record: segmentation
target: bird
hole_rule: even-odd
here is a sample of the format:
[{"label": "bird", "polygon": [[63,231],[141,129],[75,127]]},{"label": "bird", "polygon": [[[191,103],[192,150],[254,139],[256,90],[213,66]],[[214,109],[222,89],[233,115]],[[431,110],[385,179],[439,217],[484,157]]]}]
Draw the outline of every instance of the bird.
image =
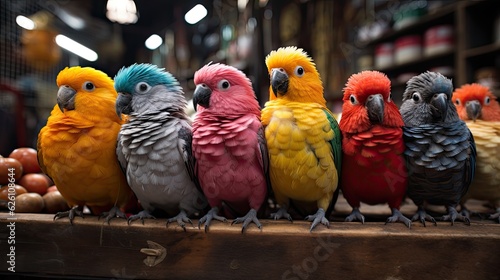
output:
[{"label": "bird", "polygon": [[69,211],[56,213],[54,220],[67,216],[72,225],[75,215],[83,217],[83,207],[87,206],[93,214],[99,215],[103,214],[108,222],[116,216],[126,218],[122,210],[135,199],[124,174],[119,164],[115,151],[118,134],[122,124],[120,117],[116,115],[115,104],[117,93],[113,86],[113,80],[102,71],[89,67],[74,66],[65,68],[58,73],[56,80],[58,88],[57,97],[57,103],[52,110],[45,126],[40,130],[37,141],[37,150],[38,160],[42,171],[52,179],[61,194],[71,207]]},{"label": "bird", "polygon": [[275,219],[286,218],[292,222],[288,209],[292,206],[307,220],[312,222],[310,232],[320,223],[329,227],[328,217],[332,211],[338,195],[338,186],[341,169],[341,134],[337,122],[332,113],[327,107],[323,92],[323,85],[319,74],[311,57],[303,49],[291,46],[271,51],[267,56],[265,60],[270,79],[269,99],[264,106],[261,117],[270,159],[269,166],[270,179],[274,197],[280,208],[270,216]]},{"label": "bird", "polygon": [[425,227],[425,221],[429,220],[436,225],[436,220],[427,214],[424,203],[446,206],[447,214],[440,219],[454,223],[457,219],[470,226],[470,219],[456,211],[456,207],[467,192],[475,174],[476,150],[474,139],[466,124],[459,117],[455,106],[452,101],[453,87],[452,81],[438,72],[427,71],[411,78],[407,83],[400,110],[404,122],[403,135],[406,147],[405,151],[408,173],[408,195],[418,207],[417,213],[412,217],[412,221],[419,220]]},{"label": "bird", "polygon": [[187,104],[182,88],[176,78],[164,69],[149,63],[134,64],[121,68],[114,78],[115,88],[118,93],[115,107],[117,115],[126,114],[128,119],[119,132],[116,153],[121,166],[126,174],[128,182],[138,199],[143,210],[127,219],[129,223],[139,219],[144,223],[145,218],[155,218],[156,212],[168,215],[167,224],[175,222],[185,230],[186,223],[192,224],[191,217],[202,212],[207,204],[206,199],[196,186],[197,182],[193,172],[194,164],[191,145],[192,141],[192,134],[191,121],[185,111]]},{"label": "bird", "polygon": [[407,172],[404,155],[405,146],[403,140],[403,129],[404,123],[400,113],[391,96],[391,83],[389,79],[384,73],[377,71],[363,71],[350,76],[344,89],[343,98],[342,117],[339,124],[342,135],[342,163],[341,186],[342,193],[353,210],[347,217],[346,221],[360,220],[364,224],[364,217],[359,210],[361,201],[372,205],[377,204],[388,203],[392,213],[387,222],[401,222],[410,228],[412,222],[399,211],[400,206],[406,195],[407,183]]},{"label": "bird", "polygon": [[242,233],[252,221],[259,228],[263,227],[257,218],[260,209],[264,209],[267,196],[268,184],[268,156],[260,117],[261,111],[250,80],[243,72],[232,66],[219,63],[209,63],[195,72],[194,77],[196,88],[194,92],[193,103],[197,111],[193,124],[193,153],[196,161],[195,170],[202,189],[211,207],[208,213],[199,220],[199,226],[204,223],[207,232],[212,219],[227,221],[225,217],[217,215],[223,210],[225,216],[238,216],[232,223],[242,223]]},{"label": "bird", "polygon": [[460,118],[465,121],[473,136],[475,141],[477,152],[476,173],[468,192],[461,202],[462,213],[467,216],[470,216],[470,211],[466,208],[465,203],[470,199],[475,199],[488,201],[495,211],[488,218],[496,220],[500,223],[500,134],[500,107],[496,97],[487,86],[475,83],[463,85],[454,91],[452,100],[456,107]]}]

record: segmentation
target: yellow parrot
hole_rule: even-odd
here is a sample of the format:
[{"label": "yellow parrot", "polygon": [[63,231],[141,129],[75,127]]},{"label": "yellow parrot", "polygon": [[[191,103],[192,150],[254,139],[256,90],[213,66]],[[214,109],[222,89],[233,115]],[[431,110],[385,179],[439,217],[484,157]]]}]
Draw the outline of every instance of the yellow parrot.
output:
[{"label": "yellow parrot", "polygon": [[63,69],[57,76],[57,85],[59,89],[57,95],[57,103],[51,112],[46,125],[39,133],[37,146],[39,163],[43,172],[51,177],[61,194],[72,208],[68,212],[58,212],[53,219],[68,217],[71,224],[75,215],[83,217],[83,205],[89,207],[93,214],[106,216],[106,222],[115,217],[126,217],[121,210],[133,198],[133,194],[127,183],[125,176],[118,162],[116,151],[117,138],[122,122],[115,109],[115,102],[118,95],[114,88],[113,80],[103,72],[89,67],[81,67],[77,66]]},{"label": "yellow parrot", "polygon": [[[271,183],[275,198],[280,207],[277,213],[271,214],[274,219],[286,218],[291,221],[291,217],[287,210],[292,205],[302,215],[310,214],[305,219],[312,221],[311,230],[319,223],[329,226],[328,216],[332,210],[338,194],[338,188],[341,160],[341,133],[337,122],[332,113],[326,106],[326,102],[324,98],[322,81],[313,61],[302,49],[294,47],[285,47],[271,52],[266,58],[266,63],[270,77],[270,99],[262,110],[262,122],[265,128],[265,136],[269,152],[270,162],[269,170]],[[310,203],[317,207],[316,214],[312,215]]]}]

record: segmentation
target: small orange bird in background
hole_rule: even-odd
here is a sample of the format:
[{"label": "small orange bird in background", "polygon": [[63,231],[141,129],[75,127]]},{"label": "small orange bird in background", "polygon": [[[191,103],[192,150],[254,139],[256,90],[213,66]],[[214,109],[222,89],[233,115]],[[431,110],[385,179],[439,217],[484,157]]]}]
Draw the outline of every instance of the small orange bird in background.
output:
[{"label": "small orange bird in background", "polygon": [[89,67],[76,67],[63,69],[57,76],[57,85],[59,89],[57,95],[57,103],[54,107],[48,119],[46,126],[41,129],[38,138],[38,159],[43,172],[51,177],[60,192],[71,207],[70,211],[57,213],[54,218],[68,217],[71,224],[75,215],[83,217],[83,205],[88,206],[93,214],[106,216],[106,222],[117,216],[126,218],[121,209],[133,198],[133,194],[127,183],[125,176],[118,162],[116,154],[117,136],[121,127],[122,121],[115,111],[115,102],[118,95],[114,88],[113,80],[103,72]]},{"label": "small orange bird in background", "polygon": [[487,200],[496,211],[495,214],[490,215],[490,219],[494,219],[500,222],[500,106],[495,95],[492,94],[488,87],[475,83],[471,84],[467,84],[455,90],[452,99],[454,104],[461,119],[464,120],[472,133],[475,140],[477,152],[476,174],[466,196],[462,199],[461,204],[463,215],[470,215],[464,204],[469,199]]}]

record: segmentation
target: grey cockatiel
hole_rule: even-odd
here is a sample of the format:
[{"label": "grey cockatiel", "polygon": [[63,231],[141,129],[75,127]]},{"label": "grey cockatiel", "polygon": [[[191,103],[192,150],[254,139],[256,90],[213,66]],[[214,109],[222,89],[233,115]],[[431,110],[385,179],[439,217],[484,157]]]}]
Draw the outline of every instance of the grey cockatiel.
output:
[{"label": "grey cockatiel", "polygon": [[400,109],[405,125],[404,129],[405,153],[409,176],[408,195],[418,207],[418,212],[413,216],[413,220],[420,220],[425,226],[425,220],[429,220],[436,224],[435,219],[428,215],[424,209],[424,203],[442,205],[447,208],[448,215],[443,216],[443,220],[449,220],[453,224],[456,218],[470,225],[469,219],[457,212],[456,207],[466,193],[474,175],[475,169],[476,150],[473,137],[464,122],[460,120],[452,100],[453,87],[451,80],[438,73],[432,72],[426,72],[410,79],[403,95],[403,102]]},{"label": "grey cockatiel", "polygon": [[167,221],[176,222],[185,229],[185,222],[191,223],[189,216],[201,210],[207,205],[206,200],[196,186],[192,176],[193,160],[191,153],[191,123],[184,110],[187,105],[182,89],[176,79],[169,73],[153,65],[147,64],[136,64],[121,69],[115,77],[115,88],[119,94],[116,104],[117,115],[127,114],[129,119],[122,127],[118,136],[117,153],[120,163],[126,173],[127,181],[139,200],[144,211],[130,217],[129,222],[137,219],[154,218],[151,214],[155,209],[161,209],[169,215],[177,215]]}]

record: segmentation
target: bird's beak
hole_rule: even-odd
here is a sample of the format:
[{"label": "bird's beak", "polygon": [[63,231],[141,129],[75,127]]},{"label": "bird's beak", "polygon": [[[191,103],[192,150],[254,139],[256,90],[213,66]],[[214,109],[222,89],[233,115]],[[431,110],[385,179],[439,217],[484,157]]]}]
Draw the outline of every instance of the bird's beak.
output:
[{"label": "bird's beak", "polygon": [[474,121],[480,117],[482,108],[480,102],[477,100],[467,101],[465,107],[466,107],[466,111],[468,118]]},{"label": "bird's beak", "polygon": [[430,102],[433,117],[442,121],[444,121],[446,117],[448,108],[448,99],[446,94],[444,93],[438,93],[433,96],[431,101]]},{"label": "bird's beak", "polygon": [[271,86],[274,94],[276,97],[279,93],[283,95],[287,93],[289,82],[289,78],[287,74],[284,69],[280,68],[273,68],[271,74]]},{"label": "bird's beak", "polygon": [[207,85],[202,83],[197,85],[193,96],[193,104],[196,112],[197,110],[197,105],[199,105],[205,108],[208,108],[210,104],[210,99],[212,92],[212,91]]},{"label": "bird's beak", "polygon": [[69,110],[74,110],[75,108],[75,100],[76,92],[74,89],[67,85],[62,85],[61,87],[60,85],[57,95],[57,102],[58,106],[63,113],[64,113],[64,109]]},{"label": "bird's beak", "polygon": [[118,92],[118,97],[115,104],[116,113],[120,118],[121,119],[122,114],[129,114],[133,111],[132,108],[131,103],[132,99],[132,95],[128,93],[126,93]]},{"label": "bird's beak", "polygon": [[365,103],[365,106],[368,112],[368,116],[371,122],[374,123],[381,123],[383,122],[384,114],[384,103],[383,96],[380,94],[373,94],[368,97]]}]

